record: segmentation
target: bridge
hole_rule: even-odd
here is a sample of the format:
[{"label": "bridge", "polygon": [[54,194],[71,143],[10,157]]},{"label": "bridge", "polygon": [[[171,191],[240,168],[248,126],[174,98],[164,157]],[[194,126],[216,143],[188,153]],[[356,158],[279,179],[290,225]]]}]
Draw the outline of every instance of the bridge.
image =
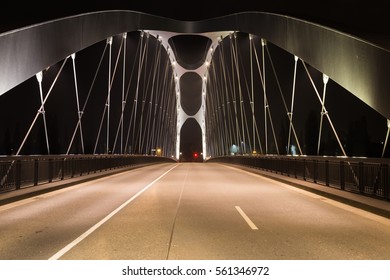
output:
[{"label": "bridge", "polygon": [[320,25],[283,15],[257,12],[242,13],[196,22],[184,22],[131,11],[107,11],[76,15],[34,25],[0,34],[0,93],[1,119],[0,198],[1,244],[0,259],[371,259],[389,259],[389,156],[388,141],[390,126],[389,78],[390,52],[385,46]]}]

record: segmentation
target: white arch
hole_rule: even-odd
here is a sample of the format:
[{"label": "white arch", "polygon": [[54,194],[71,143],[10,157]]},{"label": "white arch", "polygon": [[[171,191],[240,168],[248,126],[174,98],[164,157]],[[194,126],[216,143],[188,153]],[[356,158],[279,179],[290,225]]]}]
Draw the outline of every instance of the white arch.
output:
[{"label": "white arch", "polygon": [[[208,66],[211,61],[214,51],[218,45],[219,40],[232,32],[233,31],[203,33],[195,34],[209,38],[212,41],[205,57],[205,63],[193,70],[185,68],[178,63],[176,55],[169,43],[169,39],[177,35],[196,35],[191,33],[179,33],[162,31],[146,30],[149,34],[159,39],[166,50],[170,59],[174,76],[175,76],[176,85],[175,92],[176,90],[177,112],[177,125],[176,148],[176,159],[179,159],[180,155],[180,135],[182,127],[188,118],[194,118],[200,126],[202,135],[202,153],[203,159],[206,159],[206,141],[205,106],[207,90]],[[180,92],[180,79],[184,74],[190,72],[195,72],[202,80],[202,92],[199,93],[202,97],[201,105],[198,111],[193,115],[188,115],[183,109],[181,105]]]}]

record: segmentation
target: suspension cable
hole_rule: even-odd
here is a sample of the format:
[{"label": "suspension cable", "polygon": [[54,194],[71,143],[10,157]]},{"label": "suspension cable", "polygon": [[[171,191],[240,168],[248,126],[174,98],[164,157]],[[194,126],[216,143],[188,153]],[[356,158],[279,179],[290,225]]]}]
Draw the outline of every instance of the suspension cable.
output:
[{"label": "suspension cable", "polygon": [[133,132],[132,143],[134,151],[135,151],[136,143],[135,135],[136,129],[137,113],[138,105],[138,98],[139,94],[140,82],[142,72],[147,49],[147,45],[149,37],[149,33],[144,34],[144,32],[141,33],[142,42],[145,35],[147,39],[145,41],[144,46],[143,46],[141,41],[141,51],[142,55],[139,60],[137,81],[136,92],[134,102],[134,109],[133,114],[134,112],[133,125],[134,125]]},{"label": "suspension cable", "polygon": [[238,58],[238,50],[237,37],[237,33],[234,33],[233,48],[233,58],[235,65],[237,81],[239,97],[240,118],[241,120],[241,130],[240,143],[241,153],[242,155],[244,151],[242,149],[242,144],[245,143],[244,123],[243,110],[244,112],[243,105],[243,99],[242,94],[241,79],[239,63]]},{"label": "suspension cable", "polygon": [[215,151],[217,155],[224,155],[224,147],[226,146],[225,142],[226,140],[224,136],[223,129],[220,124],[224,122],[222,113],[221,106],[222,101],[218,100],[223,96],[220,92],[218,88],[218,83],[216,79],[215,69],[214,65],[211,65],[210,81],[208,84],[209,91],[214,93],[209,99],[210,104],[213,112],[213,119],[212,117],[213,122],[213,126],[217,131],[217,132],[213,140],[218,144]]},{"label": "suspension cable", "polygon": [[[168,76],[169,70],[169,61],[167,58],[167,60],[163,77],[161,87],[161,94],[157,95],[156,96],[156,100],[154,117],[152,131],[152,137],[151,146],[156,147],[156,149],[159,144],[159,133],[161,126],[159,121],[160,121],[161,114],[163,101],[166,93],[167,91],[168,93],[171,88],[169,86]],[[173,81],[172,79],[171,82]],[[157,131],[156,129],[157,126]]]},{"label": "suspension cable", "polygon": [[388,118],[387,120],[387,131],[385,140],[381,156],[382,158],[384,157],[387,145],[390,131],[390,121]]},{"label": "suspension cable", "polygon": [[46,143],[48,154],[50,154],[50,150],[48,134],[47,127],[45,112],[44,106],[43,103],[43,96],[42,85],[43,73],[41,72],[39,72],[36,76],[39,84],[40,96],[41,103],[42,107],[40,108],[43,108],[39,110],[40,114],[42,114],[44,126],[45,135]]},{"label": "suspension cable", "polygon": [[302,151],[297,137],[295,131],[293,123],[293,112],[295,99],[296,79],[297,68],[298,58],[297,56],[294,56],[294,68],[293,85],[292,92],[291,103],[290,112],[288,112],[289,122],[289,130],[288,139],[287,154],[291,153],[290,152],[290,146],[291,134],[292,128],[296,139],[300,153],[302,156]]},{"label": "suspension cable", "polygon": [[[84,103],[82,111],[83,112],[84,112],[88,103],[91,93],[97,77],[97,75],[100,69],[107,47],[107,44],[105,44],[99,63],[92,82],[90,87],[89,90],[88,94]],[[74,130],[72,138],[68,146],[67,152],[66,154],[68,155],[70,151],[70,149],[73,143],[77,130],[81,123],[81,120],[83,116],[83,113],[82,112],[81,116],[78,121],[75,129]]]},{"label": "suspension cable", "polygon": [[[252,118],[252,134],[253,142],[252,139],[251,139],[248,118],[245,107],[244,108],[244,117],[245,129],[249,143],[250,151],[254,153],[255,147],[255,128],[256,124],[254,106],[255,105],[254,101],[254,97],[253,64],[252,54],[253,54],[252,48],[252,44],[253,38],[251,34],[249,34],[250,58],[250,75],[251,89],[249,86],[248,80],[245,69],[246,68],[243,63],[243,60],[240,60],[240,64],[243,74],[246,90],[251,112]],[[239,45],[237,47],[239,55],[239,56],[243,56],[240,48]]]},{"label": "suspension cable", "polygon": [[324,115],[328,114],[327,110],[326,112],[324,105],[325,107],[326,90],[327,80],[328,82],[328,77],[323,74],[323,78],[324,84],[322,100],[320,123],[318,140],[317,149],[317,155],[319,155],[320,150],[321,136],[323,123],[323,119]]},{"label": "suspension cable", "polygon": [[266,43],[264,39],[261,39],[262,53],[262,58],[263,82],[263,90],[264,96],[263,94],[264,104],[264,124],[265,142],[265,146],[266,154],[268,154],[268,136],[267,117],[267,110],[268,104],[266,88],[266,73],[265,64],[264,47]]},{"label": "suspension cable", "polygon": [[[237,143],[238,139],[236,139],[236,135],[234,127],[235,127],[234,118],[232,111],[232,106],[234,109],[233,93],[233,84],[229,74],[230,73],[227,69],[228,67],[226,64],[227,62],[224,49],[223,44],[221,44],[221,56],[220,63],[224,74],[223,77],[224,78],[223,83],[225,86],[226,105],[228,109],[229,123],[228,128],[230,136],[230,143],[232,144]],[[229,90],[229,88],[232,89],[232,90]],[[227,86],[229,85],[230,87]]]},{"label": "suspension cable", "polygon": [[[127,50],[126,46],[127,40],[127,33],[123,33],[124,44],[123,53],[123,62],[122,81],[122,90],[121,115],[120,120],[121,134],[120,153],[123,154],[123,148],[124,126],[123,117],[126,103],[125,96],[125,89],[126,69],[126,54]],[[114,147],[113,150],[115,149]]]},{"label": "suspension cable", "polygon": [[[248,121],[246,110],[244,106],[244,98],[242,94],[242,90],[241,89],[241,94],[240,101],[243,113],[242,115],[241,113],[242,125],[243,141],[245,146],[246,140],[245,135],[245,131],[247,136],[247,137],[249,144],[250,151],[253,151],[252,146],[250,134],[249,130]],[[242,70],[245,88],[246,88],[247,96],[250,106],[250,107],[252,111],[251,98],[250,91],[246,74],[245,67],[243,64],[243,60],[241,59],[240,58],[238,68]],[[237,57],[242,57],[241,49],[240,48],[238,43],[236,48],[238,53]],[[252,115],[253,117],[253,112]]]},{"label": "suspension cable", "polygon": [[[72,54],[72,61],[74,78],[75,90],[76,98],[76,102],[78,113],[78,121],[76,125],[76,128],[72,136],[71,143],[73,143],[75,135],[78,129],[79,129],[80,134],[80,138],[82,147],[82,154],[84,154],[85,153],[84,144],[82,127],[82,123],[81,123],[83,111],[80,110],[80,105],[79,98],[78,87],[76,71],[75,58],[75,54]],[[69,154],[71,146],[70,144],[66,153],[67,154]]]},{"label": "suspension cable", "polygon": [[250,101],[252,113],[252,130],[253,152],[257,151],[256,150],[255,135],[255,120],[254,93],[254,87],[253,60],[253,52],[252,48],[253,36],[252,34],[249,34],[249,41],[250,63],[250,67],[251,87],[251,99]]},{"label": "suspension cable", "polygon": [[329,115],[327,112],[325,105],[320,96],[312,78],[308,70],[304,61],[302,59],[301,61],[302,63],[314,89],[316,94],[319,101],[323,107],[324,112],[326,112],[325,116],[326,116],[334,134],[341,150],[343,154],[343,156],[347,157],[346,153],[341,143],[341,142]]},{"label": "suspension cable", "polygon": [[[254,90],[252,87],[252,99],[253,105],[252,104],[253,110],[253,120],[254,130],[253,132],[254,150],[256,150],[256,144],[255,135],[259,144],[260,152],[262,154],[263,154],[263,150],[262,145],[261,138],[260,138],[258,126],[255,114],[255,103]],[[252,55],[254,51],[256,62],[258,67],[261,84],[263,84],[262,74],[261,73],[256,48],[253,37],[252,36],[252,40],[250,40],[251,50],[251,65],[253,65],[252,61],[253,61]],[[254,79],[252,75],[252,86],[254,88],[253,83]],[[252,68],[252,73],[253,71],[253,66],[251,66]],[[254,75],[254,73],[251,74]]]},{"label": "suspension cable", "polygon": [[[124,101],[124,106],[123,110],[124,110],[125,110],[126,105],[128,104],[127,102],[129,95],[130,89],[132,82],[132,80],[134,73],[137,60],[135,59],[133,64],[131,73],[130,75],[128,84]],[[124,151],[124,153],[128,153],[128,145],[129,135],[131,128],[133,114],[131,112],[127,133],[125,146]],[[137,55],[141,56],[140,52],[141,46],[141,36],[140,39],[138,41],[135,57],[137,57]],[[117,140],[119,130],[117,130],[117,133],[114,144],[114,148],[115,148]],[[121,118],[123,122],[124,116],[124,111],[123,111],[123,114],[121,114]]]},{"label": "suspension cable", "polygon": [[[153,103],[155,84],[156,78],[158,74],[158,70],[160,65],[161,51],[161,41],[158,36],[157,39],[154,57],[154,62],[153,64],[154,68],[152,72],[152,79],[150,79],[150,75],[149,75],[147,91],[149,87],[150,82],[152,85],[149,96],[149,102],[148,111],[145,122],[145,128],[142,134],[143,134],[142,140],[141,143],[141,150],[143,150],[145,145],[145,152],[147,155],[149,150],[148,147],[147,142],[149,142],[145,139],[148,139],[150,135],[150,123],[151,117],[152,101]],[[146,104],[146,98],[145,96],[144,104]],[[143,107],[142,112],[144,112],[144,108]],[[143,144],[146,143],[146,145]]]},{"label": "suspension cable", "polygon": [[63,62],[51,86],[42,103],[30,127],[23,140],[17,152],[16,151],[16,156],[19,155],[29,135],[37,120],[39,115],[40,115],[42,110],[43,110],[43,106],[44,106],[47,100],[50,95],[55,84],[58,79],[58,78],[61,73],[66,62],[68,58],[69,57],[66,57]]},{"label": "suspension cable", "polygon": [[298,139],[293,122],[293,114],[295,98],[295,92],[296,70],[298,57],[295,56],[294,74],[293,85],[292,96],[291,101],[290,112],[288,109],[287,104],[284,97],[283,92],[281,88],[277,73],[276,72],[272,58],[270,54],[268,46],[267,45],[266,49],[271,65],[272,70],[277,83],[280,95],[285,109],[289,120],[289,129],[288,144],[287,153],[289,153],[291,135],[291,131],[293,132],[295,140],[301,155],[303,154],[302,151],[299,140]]},{"label": "suspension cable", "polygon": [[107,109],[107,123],[106,142],[106,154],[109,154],[110,152],[109,146],[110,132],[110,113],[111,93],[111,69],[112,49],[112,43],[113,39],[111,36],[108,40],[109,48],[109,53],[108,72],[108,90],[106,103]]},{"label": "suspension cable", "polygon": [[[261,83],[263,91],[263,95],[265,92],[265,80],[263,77],[263,73],[262,73],[258,55],[256,47],[254,47],[254,52],[256,60],[257,67]],[[265,126],[264,130],[265,134],[264,137],[266,141],[265,153],[267,154],[268,152],[268,148],[267,131],[266,127],[267,122],[265,121]],[[266,96],[262,99],[265,101],[264,105],[264,109],[265,108],[267,101]],[[261,41],[262,43],[262,52],[263,50],[263,41]],[[266,121],[266,113],[265,115],[265,119]],[[263,69],[264,67],[264,62],[263,64]],[[264,74],[265,76],[265,73]],[[260,141],[260,138],[259,139]],[[262,151],[262,148],[261,149]]]},{"label": "suspension cable", "polygon": [[106,145],[106,153],[108,154],[110,153],[109,144],[109,138],[110,132],[109,134],[110,124],[110,109],[111,91],[113,82],[115,77],[121,51],[123,44],[123,36],[122,38],[120,47],[118,51],[117,57],[113,72],[111,72],[111,63],[112,43],[112,37],[111,37],[106,40],[106,44],[110,46],[109,49],[109,62],[108,85],[108,89],[106,101],[101,120],[95,144],[94,151],[95,155],[101,131],[103,124],[105,114],[107,117],[107,124]]},{"label": "suspension cable", "polygon": [[[117,128],[113,146],[112,150],[115,151],[119,136],[119,134],[121,135],[120,140],[120,153],[122,154],[127,152],[127,142],[126,140],[125,148],[123,149],[124,127],[124,114],[126,107],[130,89],[132,79],[135,67],[136,61],[134,61],[128,84],[125,92],[125,85],[126,75],[125,77],[126,54],[127,50],[126,46],[126,42],[127,36],[125,32],[123,35],[124,46],[123,53],[123,60],[122,94],[122,100],[121,113]],[[138,46],[137,47],[135,56],[137,56],[139,50],[140,42],[138,42]]]},{"label": "suspension cable", "polygon": [[241,138],[238,120],[237,101],[236,87],[235,80],[234,67],[235,63],[234,59],[235,55],[234,54],[235,50],[232,38],[235,38],[233,37],[237,35],[235,33],[230,35],[230,48],[231,66],[232,76],[233,90],[232,94],[233,94],[232,100],[233,102],[235,117],[235,123],[236,127],[235,130],[236,138],[236,142],[239,143]]},{"label": "suspension cable", "polygon": [[[159,59],[159,67],[164,69],[157,72],[157,79],[155,91],[156,93],[154,99],[154,106],[151,106],[150,110],[153,110],[153,120],[151,120],[151,135],[148,136],[148,141],[147,145],[149,150],[153,149],[151,148],[156,148],[153,140],[154,140],[155,135],[156,123],[157,111],[160,97],[158,93],[158,92],[162,93],[164,90],[164,86],[166,82],[165,78],[167,74],[168,75],[170,67],[170,60],[166,58],[165,64],[165,68],[160,61]],[[163,75],[161,75],[161,71],[163,72]]]}]

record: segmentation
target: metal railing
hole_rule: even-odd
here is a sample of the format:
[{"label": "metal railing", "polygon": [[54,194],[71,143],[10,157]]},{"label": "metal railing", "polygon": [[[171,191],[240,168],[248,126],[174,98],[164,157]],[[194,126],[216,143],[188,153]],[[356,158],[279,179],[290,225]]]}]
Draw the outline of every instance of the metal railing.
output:
[{"label": "metal railing", "polygon": [[234,164],[267,171],[311,182],[352,192],[363,194],[382,199],[390,200],[390,159],[357,158],[319,157],[311,157],[301,156],[297,157],[289,156],[225,156],[208,159],[209,162],[218,162]]},{"label": "metal railing", "polygon": [[139,165],[175,161],[172,159],[163,157],[134,155],[75,155],[70,156],[13,156],[0,158],[0,193],[38,185],[67,179],[114,169]]}]

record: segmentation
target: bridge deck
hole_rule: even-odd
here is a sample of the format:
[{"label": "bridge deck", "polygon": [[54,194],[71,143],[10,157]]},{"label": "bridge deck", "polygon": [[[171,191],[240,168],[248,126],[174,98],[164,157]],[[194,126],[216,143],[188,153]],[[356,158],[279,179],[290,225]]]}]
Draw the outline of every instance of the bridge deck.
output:
[{"label": "bridge deck", "polygon": [[[7,204],[0,206],[0,259],[213,259],[389,259],[390,229],[389,219],[309,191],[241,169],[216,163],[181,163],[177,164],[160,164],[136,169]],[[389,205],[385,202],[375,200],[377,208]],[[351,194],[342,192],[347,199]],[[366,202],[371,198],[363,197]]]}]

